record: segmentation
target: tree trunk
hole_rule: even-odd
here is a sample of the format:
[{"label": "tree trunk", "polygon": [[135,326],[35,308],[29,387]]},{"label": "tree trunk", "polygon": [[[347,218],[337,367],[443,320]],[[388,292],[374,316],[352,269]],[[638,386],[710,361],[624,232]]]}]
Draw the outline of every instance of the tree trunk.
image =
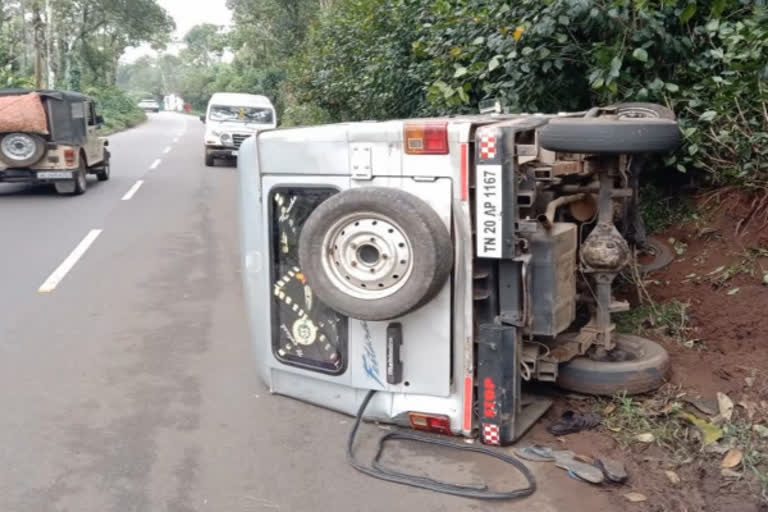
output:
[{"label": "tree trunk", "polygon": [[26,18],[26,0],[20,0],[21,21],[22,43],[21,60],[22,74],[26,74],[29,68],[27,55],[28,45],[27,25]]},{"label": "tree trunk", "polygon": [[47,85],[49,89],[56,89],[56,69],[55,65],[56,43],[54,27],[54,17],[52,0],[45,0],[46,20],[46,57],[47,79]]},{"label": "tree trunk", "polygon": [[34,2],[32,7],[33,19],[34,40],[35,58],[35,89],[42,89],[43,69],[43,61],[42,57],[44,41],[43,29],[40,9],[40,5],[36,2]]}]

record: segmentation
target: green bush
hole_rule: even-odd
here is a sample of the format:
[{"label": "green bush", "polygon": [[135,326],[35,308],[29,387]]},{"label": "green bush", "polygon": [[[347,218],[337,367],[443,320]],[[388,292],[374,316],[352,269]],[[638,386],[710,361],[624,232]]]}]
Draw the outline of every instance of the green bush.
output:
[{"label": "green bush", "polygon": [[303,51],[295,60],[290,79],[298,103],[315,105],[338,120],[475,112],[481,99],[499,98],[513,111],[547,111],[576,110],[623,101],[650,101],[666,104],[678,113],[687,144],[666,163],[684,173],[691,168],[705,171],[714,184],[733,183],[762,186],[768,181],[768,16],[764,0],[518,0],[510,3],[491,0],[337,0],[333,9],[325,10],[313,25]]},{"label": "green bush", "polygon": [[97,100],[97,106],[98,112],[104,117],[105,122],[101,129],[102,134],[109,134],[133,127],[141,123],[146,120],[146,115],[143,110],[138,107],[135,101],[119,89],[115,87],[99,88],[94,87],[86,90],[85,93],[93,97]]}]

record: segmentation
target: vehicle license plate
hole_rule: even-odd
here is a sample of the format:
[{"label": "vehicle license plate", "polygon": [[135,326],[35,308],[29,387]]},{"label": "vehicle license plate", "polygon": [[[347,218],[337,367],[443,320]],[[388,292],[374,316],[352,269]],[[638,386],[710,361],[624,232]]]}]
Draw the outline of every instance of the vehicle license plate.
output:
[{"label": "vehicle license plate", "polygon": [[502,255],[502,195],[502,165],[476,165],[476,181],[478,189],[476,200],[476,221],[477,257],[500,259]]},{"label": "vehicle license plate", "polygon": [[72,179],[72,171],[47,171],[45,172],[38,172],[37,175],[38,179]]},{"label": "vehicle license plate", "polygon": [[232,151],[231,154],[233,157],[237,157],[239,155],[239,151]]}]

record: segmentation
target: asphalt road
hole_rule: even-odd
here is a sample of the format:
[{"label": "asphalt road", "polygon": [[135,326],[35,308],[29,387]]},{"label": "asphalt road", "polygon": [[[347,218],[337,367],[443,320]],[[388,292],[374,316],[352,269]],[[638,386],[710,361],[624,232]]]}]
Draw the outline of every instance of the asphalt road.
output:
[{"label": "asphalt road", "polygon": [[[269,395],[255,376],[250,355],[239,274],[235,169],[228,167],[204,168],[202,150],[202,125],[193,117],[160,113],[138,128],[112,137],[113,179],[105,183],[92,182],[85,197],[61,197],[46,188],[0,185],[0,506],[2,512],[380,511],[553,510],[610,510],[602,496],[549,465],[535,467],[541,488],[534,497],[519,503],[491,504],[438,495],[372,480],[347,467],[343,447],[351,422],[349,418],[286,398]],[[492,464],[400,446],[389,453],[391,460],[413,467],[425,464],[441,475],[472,482],[483,476],[510,487],[522,484],[513,473]],[[49,294],[38,291],[48,278],[90,233],[90,246]],[[367,455],[382,430],[366,425],[362,437],[361,456]]]}]

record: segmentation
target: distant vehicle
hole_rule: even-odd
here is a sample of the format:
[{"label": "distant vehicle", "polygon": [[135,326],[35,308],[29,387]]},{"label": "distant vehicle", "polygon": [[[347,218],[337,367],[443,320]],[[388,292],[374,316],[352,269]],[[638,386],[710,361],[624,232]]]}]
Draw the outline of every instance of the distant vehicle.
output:
[{"label": "distant vehicle", "polygon": [[147,112],[152,112],[159,113],[161,108],[160,105],[156,100],[152,99],[142,99],[138,104],[138,106]]},{"label": "distant vehicle", "polygon": [[163,110],[170,112],[183,112],[185,103],[183,99],[175,94],[164,96],[163,101]]},{"label": "distant vehicle", "polygon": [[270,100],[264,96],[247,94],[231,93],[215,93],[209,103],[206,114],[200,117],[201,121],[207,124],[204,141],[205,147],[205,166],[213,166],[216,158],[232,160],[237,158],[239,148],[243,141],[261,131],[275,128],[277,124],[275,109]]},{"label": "distant vehicle", "polygon": [[0,90],[0,182],[17,183],[53,184],[59,194],[80,195],[87,190],[87,174],[95,174],[100,182],[110,179],[110,154],[107,149],[108,141],[96,134],[104,119],[97,114],[95,99],[79,93],[56,91]]}]

